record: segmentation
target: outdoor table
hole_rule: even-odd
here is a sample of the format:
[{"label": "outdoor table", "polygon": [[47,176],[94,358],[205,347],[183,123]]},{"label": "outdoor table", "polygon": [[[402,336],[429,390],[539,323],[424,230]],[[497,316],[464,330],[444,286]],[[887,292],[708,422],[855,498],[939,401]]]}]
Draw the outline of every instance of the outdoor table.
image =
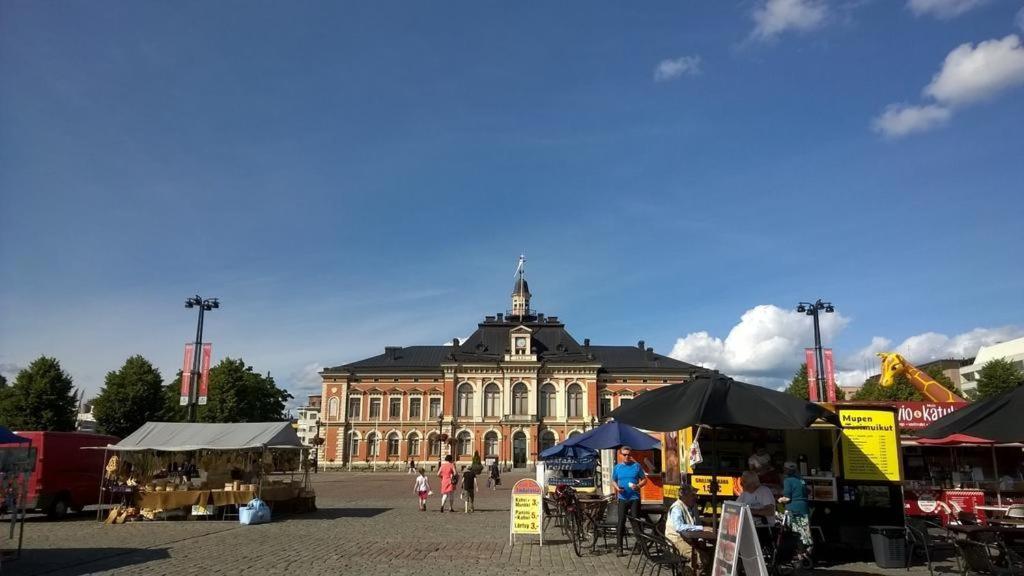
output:
[{"label": "outdoor table", "polygon": [[577,501],[580,507],[580,511],[586,522],[586,526],[592,533],[592,540],[590,548],[592,552],[596,549],[596,544],[598,537],[597,525],[603,517],[609,502],[602,497],[596,495],[592,495],[585,498],[581,495],[577,495]]},{"label": "outdoor table", "polygon": [[[717,538],[716,532],[706,527],[702,530],[683,531],[678,534],[694,548],[698,547],[710,550],[710,554],[713,559],[714,551]],[[697,553],[692,553],[690,559],[691,567],[694,573],[697,574]],[[703,573],[710,573],[711,566],[703,566]]]},{"label": "outdoor table", "polygon": [[255,497],[255,493],[249,490],[227,491],[211,491],[211,501],[214,506],[237,505],[241,506],[245,505]]},{"label": "outdoor table", "polygon": [[975,506],[975,510],[985,512],[989,519],[996,518],[1003,516],[1008,511],[1009,507],[1007,506],[996,506],[978,505],[980,506]]},{"label": "outdoor table", "polygon": [[281,501],[290,500],[298,497],[300,491],[300,487],[289,484],[281,484],[277,485],[266,485],[262,486],[259,492],[260,498],[265,501]]},{"label": "outdoor table", "polygon": [[163,491],[141,492],[136,497],[137,504],[140,509],[163,510],[170,510],[198,505],[204,505],[209,501],[210,490],[198,490],[176,491]]}]

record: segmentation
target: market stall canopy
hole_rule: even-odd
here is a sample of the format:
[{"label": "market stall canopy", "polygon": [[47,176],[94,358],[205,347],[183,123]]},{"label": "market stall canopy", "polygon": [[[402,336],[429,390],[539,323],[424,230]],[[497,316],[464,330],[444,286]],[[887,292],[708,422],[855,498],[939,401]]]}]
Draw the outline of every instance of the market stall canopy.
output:
[{"label": "market stall canopy", "polygon": [[16,444],[31,443],[30,439],[18,435],[12,432],[8,429],[6,427],[0,426],[0,445]]},{"label": "market stall canopy", "polygon": [[804,429],[820,418],[835,422],[835,415],[823,407],[803,400],[789,394],[737,381],[721,374],[704,374],[688,382],[669,385],[644,393],[609,414],[615,420],[650,430],[667,432],[698,425],[714,427],[749,427],[779,430]]},{"label": "market stall canopy", "polygon": [[259,448],[290,448],[299,449],[303,447],[290,422],[235,423],[184,423],[148,422],[117,444],[105,448],[114,451],[133,451],[150,450],[174,452],[181,452],[197,450],[233,450]]},{"label": "market stall canopy", "polygon": [[955,434],[963,434],[996,442],[1024,442],[1024,386],[1019,386],[1011,391],[985,401],[977,402],[946,415],[925,428],[915,433],[922,438],[942,438]]},{"label": "market stall canopy", "polygon": [[660,441],[631,425],[616,421],[610,421],[598,427],[570,438],[562,444],[566,446],[579,446],[593,450],[612,449],[627,446],[637,450],[650,450],[660,447]]},{"label": "market stall canopy", "polygon": [[545,460],[560,458],[576,459],[591,458],[595,457],[596,451],[585,447],[579,446],[568,445],[564,442],[555,445],[544,450],[539,454],[540,459]]}]

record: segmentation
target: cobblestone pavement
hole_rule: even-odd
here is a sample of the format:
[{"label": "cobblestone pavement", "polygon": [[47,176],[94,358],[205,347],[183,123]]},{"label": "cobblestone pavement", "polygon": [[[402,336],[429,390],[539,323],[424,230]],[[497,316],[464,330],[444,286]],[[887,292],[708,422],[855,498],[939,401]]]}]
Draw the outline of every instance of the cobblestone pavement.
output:
[{"label": "cobblestone pavement", "polygon": [[[314,476],[319,512],[282,518],[263,526],[240,526],[235,522],[206,521],[142,522],[116,526],[102,525],[90,513],[60,523],[33,519],[26,527],[23,556],[2,566],[3,575],[51,574],[57,576],[92,574],[172,575],[207,574],[359,574],[392,576],[467,573],[478,575],[534,574],[543,575],[585,574],[591,576],[632,573],[626,569],[626,560],[608,552],[576,558],[571,547],[553,527],[543,548],[532,542],[508,546],[509,490],[514,477],[507,475],[498,491],[485,490],[478,496],[475,514],[439,513],[439,496],[433,496],[429,512],[418,512],[412,490],[413,476],[395,473],[353,473],[333,472]],[[908,574],[907,570],[879,570],[872,564],[853,564],[834,567],[832,574]],[[951,573],[953,569],[940,566],[936,574]],[[914,568],[909,574],[928,574],[923,568]]]}]

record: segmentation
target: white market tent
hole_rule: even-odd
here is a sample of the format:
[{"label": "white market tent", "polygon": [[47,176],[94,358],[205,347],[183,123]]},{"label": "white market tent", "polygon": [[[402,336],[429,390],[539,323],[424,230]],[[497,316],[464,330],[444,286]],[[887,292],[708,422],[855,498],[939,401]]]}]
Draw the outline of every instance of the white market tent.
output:
[{"label": "white market tent", "polygon": [[290,422],[234,423],[186,423],[148,422],[116,444],[107,446],[106,450],[117,451],[139,451],[148,450],[172,452],[184,452],[200,450],[239,450],[264,448],[281,449],[303,449],[302,444]]}]

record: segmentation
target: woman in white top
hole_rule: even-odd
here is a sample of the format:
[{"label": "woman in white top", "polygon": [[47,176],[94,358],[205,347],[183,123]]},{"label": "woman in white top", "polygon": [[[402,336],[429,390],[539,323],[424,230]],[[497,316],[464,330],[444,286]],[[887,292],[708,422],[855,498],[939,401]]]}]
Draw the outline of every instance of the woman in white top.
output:
[{"label": "woman in white top", "polygon": [[774,526],[777,521],[776,514],[776,504],[774,496],[769,488],[761,484],[757,473],[750,471],[744,471],[741,477],[740,482],[743,491],[737,499],[738,503],[748,505],[757,524],[762,525]]}]

